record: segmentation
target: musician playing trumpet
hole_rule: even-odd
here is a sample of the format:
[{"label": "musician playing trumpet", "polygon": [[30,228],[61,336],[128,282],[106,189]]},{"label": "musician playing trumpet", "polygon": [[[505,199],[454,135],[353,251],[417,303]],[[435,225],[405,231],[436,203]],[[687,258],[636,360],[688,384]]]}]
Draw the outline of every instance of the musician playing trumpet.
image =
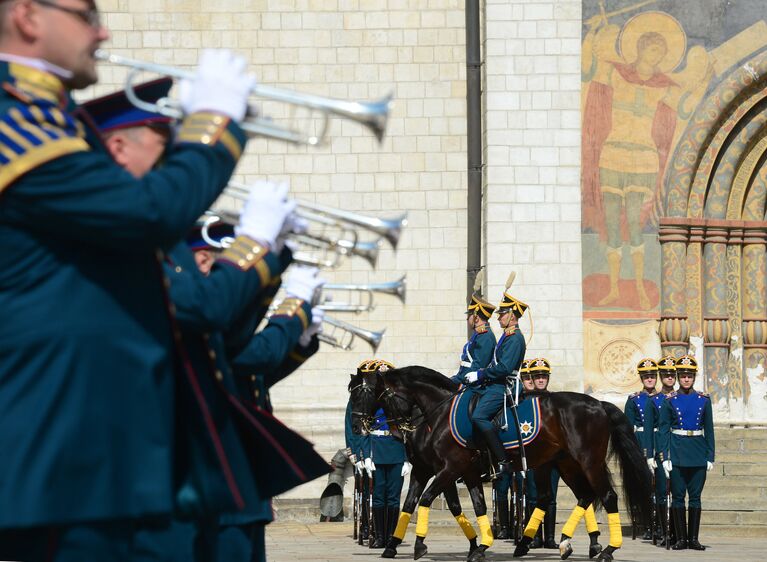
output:
[{"label": "musician playing trumpet", "polygon": [[[177,242],[225,187],[247,141],[237,121],[243,118],[254,79],[245,72],[245,61],[225,51],[203,56],[183,101],[186,116],[167,152],[164,169],[137,179],[119,167],[71,109],[76,107],[69,93],[97,82],[94,52],[110,36],[93,0],[19,0],[0,4],[0,116],[8,133],[0,139],[1,230],[5,248],[0,259],[0,306],[5,320],[0,331],[0,442],[8,444],[0,468],[0,560],[66,560],[167,559],[169,544],[159,545],[155,553],[140,552],[138,538],[151,526],[162,527],[184,500],[207,500],[174,477],[185,474],[220,481],[220,467],[232,461],[222,455],[192,458],[178,455],[180,443],[192,433],[176,424],[178,379],[174,371],[176,345],[158,261],[161,251]],[[238,503],[226,485],[212,502]],[[216,513],[210,504],[198,504],[201,514]]]},{"label": "musician playing trumpet", "polygon": [[[272,315],[265,329],[253,336],[280,284],[280,276],[291,262],[291,250],[283,244],[282,233],[288,226],[294,202],[287,200],[287,186],[263,182],[254,189],[243,210],[238,225],[220,234],[232,237],[233,241],[200,275],[187,244],[182,242],[174,247],[163,264],[179,326],[178,337],[183,346],[187,378],[201,389],[214,416],[222,445],[233,460],[228,466],[245,508],[241,513],[226,505],[212,506],[223,515],[218,519],[199,519],[195,526],[173,520],[166,532],[155,533],[152,540],[158,543],[175,536],[176,554],[185,559],[248,561],[264,559],[264,525],[271,520],[271,506],[259,484],[252,476],[253,468],[246,459],[255,455],[239,440],[245,436],[226,428],[234,425],[235,419],[228,410],[227,399],[256,404],[270,412],[266,388],[291,372],[302,362],[287,356],[302,342],[306,358],[319,347],[315,336],[322,318],[313,318],[311,304],[314,295],[324,281],[314,268],[299,268],[292,273],[286,287],[287,296]],[[117,161],[135,174],[144,174],[162,151],[155,148],[168,119],[132,108],[121,92],[88,103],[84,107],[92,119],[102,127],[106,145]],[[154,98],[167,94],[170,80],[159,80],[136,88],[146,97]],[[282,444],[295,455],[290,460],[302,466],[302,456],[315,454],[313,450],[301,452],[301,445]],[[193,411],[188,411],[184,418],[196,429],[195,438],[203,434]],[[259,453],[259,463],[269,463],[272,459]],[[181,403],[192,402],[191,397],[181,392]],[[201,550],[200,545],[215,545],[215,549]],[[213,381],[218,381],[226,390],[217,389]],[[206,442],[200,441],[193,447],[204,448]],[[282,475],[274,472],[271,478],[280,479]]]}]

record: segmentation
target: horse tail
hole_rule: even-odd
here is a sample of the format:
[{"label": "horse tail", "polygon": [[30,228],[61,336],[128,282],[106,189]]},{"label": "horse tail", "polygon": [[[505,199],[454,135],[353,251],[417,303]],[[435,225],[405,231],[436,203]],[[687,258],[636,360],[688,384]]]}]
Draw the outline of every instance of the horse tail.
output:
[{"label": "horse tail", "polygon": [[608,459],[617,455],[621,476],[625,502],[633,523],[638,526],[646,524],[651,519],[652,501],[652,476],[647,465],[646,459],[635,437],[632,426],[622,411],[612,403],[601,401],[602,406],[608,417],[611,437]]}]

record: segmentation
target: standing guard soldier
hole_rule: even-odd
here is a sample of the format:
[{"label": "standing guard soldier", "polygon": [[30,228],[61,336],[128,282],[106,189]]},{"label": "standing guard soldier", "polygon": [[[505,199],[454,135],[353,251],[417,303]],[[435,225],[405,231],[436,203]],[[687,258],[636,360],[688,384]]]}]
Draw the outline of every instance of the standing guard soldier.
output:
[{"label": "standing guard soldier", "polygon": [[[359,476],[360,484],[361,510],[359,517],[359,538],[360,544],[369,538],[369,519],[371,515],[366,508],[369,499],[371,471],[366,470],[364,460],[370,456],[370,435],[353,431],[352,418],[352,403],[350,398],[347,403],[345,415],[345,447],[351,451],[350,459],[354,464],[354,469]],[[369,366],[374,363],[376,359],[367,359],[358,365],[356,374],[360,375],[368,371]]]},{"label": "standing guard soldier", "polygon": [[[644,453],[650,471],[656,470],[657,466],[654,459],[654,406],[650,396],[655,392],[657,380],[658,366],[652,358],[644,358],[637,364],[637,371],[643,386],[642,390],[635,392],[628,397],[623,411],[632,425],[638,442]],[[643,540],[651,540],[653,531],[648,524],[643,536]]]},{"label": "standing guard soldier", "polygon": [[[676,379],[676,361],[673,355],[667,355],[658,360],[658,376],[662,385],[659,391],[651,395],[654,407],[654,427],[653,431],[655,450],[655,467],[654,471],[655,481],[655,499],[656,519],[658,523],[654,532],[660,546],[666,547],[664,533],[667,526],[667,496],[666,492],[667,482],[666,475],[662,465],[664,459],[662,451],[658,443],[658,436],[660,421],[660,414],[663,403],[674,390],[674,386]],[[669,527],[673,530],[673,526]]]},{"label": "standing guard soldier", "polygon": [[[560,545],[554,540],[556,523],[557,504],[556,500],[560,478],[558,469],[555,465],[551,471],[551,501],[547,509],[543,522],[543,529],[544,537],[543,546],[547,549],[558,549]],[[530,361],[530,373],[532,377],[534,388],[536,392],[548,392],[548,387],[550,380],[551,369],[550,362],[544,358],[538,358]]]},{"label": "standing guard soldier", "polygon": [[[370,454],[364,461],[366,469],[375,473],[373,488],[372,512],[375,538],[371,548],[384,548],[395,529],[399,515],[400,505],[400,498],[405,476],[409,473],[411,466],[407,459],[404,444],[391,434],[383,409],[379,407],[374,417],[373,428],[370,432]],[[367,367],[367,371],[378,371],[382,373],[395,367],[385,360],[377,360]]]},{"label": "standing guard soldier", "polygon": [[[670,393],[662,405],[658,439],[660,449],[664,456],[663,465],[667,478],[671,478],[672,504],[672,515],[677,539],[671,549],[678,550],[686,549],[705,550],[698,540],[701,517],[701,496],[706,478],[706,472],[713,468],[715,456],[715,441],[711,401],[708,395],[693,389],[698,365],[694,357],[684,355],[676,361],[675,365],[679,387],[678,391]],[[685,515],[685,495],[689,496],[687,521]]]},{"label": "standing guard soldier", "polygon": [[461,383],[467,373],[487,367],[492,359],[497,340],[488,323],[496,307],[483,299],[475,292],[467,308],[467,322],[469,327],[473,332],[470,338],[464,346],[462,351],[459,371],[451,379],[457,383]]},{"label": "standing guard soldier", "polygon": [[[506,473],[499,474],[493,482],[493,486],[495,491],[495,499],[498,516],[498,531],[495,537],[500,540],[505,540],[510,538],[510,524],[516,524],[510,520],[510,512],[509,501],[514,498],[509,498],[511,489],[511,477],[518,478],[517,483],[518,489],[521,489],[521,477],[516,473],[513,475]],[[532,381],[529,369],[530,360],[524,360],[521,365],[519,373],[521,382],[523,387],[523,391],[532,391],[534,387]],[[522,514],[517,514],[517,518],[526,516]],[[512,506],[512,511],[517,507]]]}]

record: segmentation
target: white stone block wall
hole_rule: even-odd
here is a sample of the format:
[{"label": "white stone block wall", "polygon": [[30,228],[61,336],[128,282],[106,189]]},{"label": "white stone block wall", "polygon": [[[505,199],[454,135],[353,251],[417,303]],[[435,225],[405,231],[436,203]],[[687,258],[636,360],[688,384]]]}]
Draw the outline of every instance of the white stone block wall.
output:
[{"label": "white stone block wall", "polygon": [[[543,1],[521,0],[486,0],[484,48],[485,58],[486,163],[484,208],[485,220],[484,247],[490,298],[496,302],[502,294],[507,277],[512,270],[518,272],[510,293],[531,306],[533,323],[533,337],[527,352],[528,357],[544,356],[551,361],[553,369],[551,388],[582,390],[582,318],[580,224],[580,72],[581,2],[572,0]],[[530,312],[520,322],[526,337],[530,337]]]},{"label": "white stone block wall", "polygon": [[[396,101],[382,146],[356,123],[334,120],[326,147],[310,149],[262,139],[252,141],[236,172],[239,179],[289,180],[294,195],[350,210],[392,216],[408,211],[410,223],[396,253],[384,247],[377,272],[357,260],[328,277],[334,281],[363,283],[393,280],[407,272],[408,306],[380,297],[375,312],[350,319],[362,327],[388,330],[378,355],[400,365],[423,364],[451,374],[465,336],[466,198],[465,1],[459,0],[103,0],[99,2],[113,36],[107,48],[122,55],[192,69],[204,47],[228,47],[248,58],[251,71],[265,84],[345,99],[374,100],[393,90]],[[579,103],[580,1],[487,0],[483,5],[485,208],[484,263],[488,263],[489,299],[497,302],[510,269],[518,272],[513,294],[531,305],[536,328],[529,355],[546,355],[555,367],[552,388],[580,388],[582,357],[579,153]],[[277,416],[312,440],[328,459],[343,444],[343,420],[348,374],[372,352],[360,342],[352,353],[324,349],[298,372],[272,390]],[[86,98],[122,87],[125,70],[104,66],[100,84],[79,96]],[[291,497],[317,497],[324,483],[318,481],[289,493]],[[283,118],[284,109],[266,102],[264,112]]]}]

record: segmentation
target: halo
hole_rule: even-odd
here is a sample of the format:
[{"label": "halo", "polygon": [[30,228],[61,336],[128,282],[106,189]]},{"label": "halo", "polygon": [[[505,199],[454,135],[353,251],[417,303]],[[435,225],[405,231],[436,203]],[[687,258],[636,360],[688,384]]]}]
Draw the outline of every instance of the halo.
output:
[{"label": "halo", "polygon": [[637,57],[637,40],[646,32],[657,32],[665,38],[667,46],[667,53],[657,66],[662,72],[667,73],[675,69],[681,62],[686,51],[686,35],[680,23],[673,17],[667,13],[656,11],[648,11],[637,15],[628,20],[621,30],[618,40],[621,57],[628,63],[635,61]]}]

